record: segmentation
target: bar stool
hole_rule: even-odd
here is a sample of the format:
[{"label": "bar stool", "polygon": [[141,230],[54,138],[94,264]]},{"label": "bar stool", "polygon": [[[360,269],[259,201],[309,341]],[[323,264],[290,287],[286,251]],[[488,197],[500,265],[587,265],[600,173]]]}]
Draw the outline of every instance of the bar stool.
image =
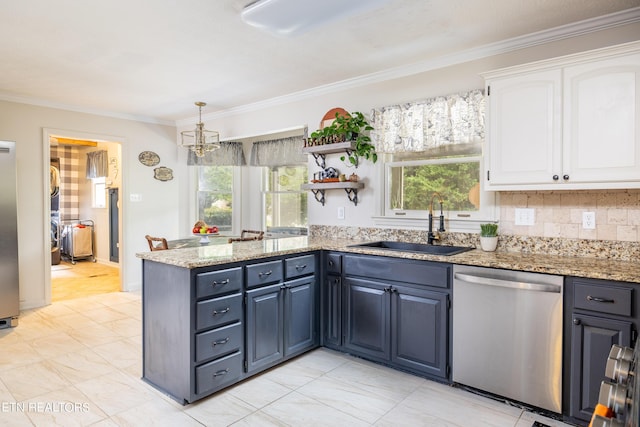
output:
[{"label": "bar stool", "polygon": [[144,236],[147,240],[149,245],[150,251],[167,250],[168,248],[167,240],[165,238],[157,237],[153,237],[149,235]]}]

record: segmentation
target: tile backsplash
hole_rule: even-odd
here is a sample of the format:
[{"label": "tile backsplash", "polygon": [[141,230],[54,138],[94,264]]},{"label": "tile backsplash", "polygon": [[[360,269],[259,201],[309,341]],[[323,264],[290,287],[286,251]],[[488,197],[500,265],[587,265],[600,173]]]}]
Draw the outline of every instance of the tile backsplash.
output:
[{"label": "tile backsplash", "polygon": [[[640,190],[614,190],[588,191],[579,191],[500,192],[500,234],[557,238],[615,241],[626,242],[640,242]],[[532,208],[535,212],[535,224],[531,226],[515,225],[515,208]],[[583,229],[582,224],[583,212],[595,212],[595,229]]]},{"label": "tile backsplash", "polygon": [[[640,261],[640,190],[609,190],[605,191],[539,192],[505,192],[500,194],[500,213],[498,251],[602,258],[632,261]],[[427,232],[421,230],[311,225],[308,230],[311,236],[348,239],[356,241],[388,240],[422,242],[427,242]],[[442,237],[442,244],[479,247],[479,233],[445,233]],[[530,208],[535,210],[535,222],[532,226],[515,225],[515,208]],[[595,229],[583,229],[582,224],[582,212],[595,212]]]}]

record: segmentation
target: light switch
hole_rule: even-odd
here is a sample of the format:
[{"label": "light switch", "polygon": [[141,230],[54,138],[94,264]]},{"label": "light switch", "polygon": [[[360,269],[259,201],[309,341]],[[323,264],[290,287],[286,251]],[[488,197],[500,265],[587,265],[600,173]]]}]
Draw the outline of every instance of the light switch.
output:
[{"label": "light switch", "polygon": [[142,195],[140,194],[135,193],[131,193],[130,196],[130,201],[133,202],[138,202],[142,201]]},{"label": "light switch", "polygon": [[338,207],[338,211],[337,215],[338,219],[343,220],[345,219],[345,208],[343,207]]}]

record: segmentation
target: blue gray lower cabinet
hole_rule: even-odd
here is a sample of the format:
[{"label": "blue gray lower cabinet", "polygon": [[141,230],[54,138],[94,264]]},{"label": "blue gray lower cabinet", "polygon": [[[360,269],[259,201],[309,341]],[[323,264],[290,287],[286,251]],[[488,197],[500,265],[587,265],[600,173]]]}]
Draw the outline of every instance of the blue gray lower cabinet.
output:
[{"label": "blue gray lower cabinet", "polygon": [[[450,283],[451,269],[449,264],[387,259],[381,262],[380,258],[344,255],[345,272],[344,285],[344,349],[349,352],[388,364],[392,366],[445,381],[449,379],[450,354],[450,303]],[[376,276],[368,276],[373,272]]]},{"label": "blue gray lower cabinet", "polygon": [[191,403],[319,345],[319,323],[318,290],[316,274],[319,255],[315,252],[291,257],[273,257],[258,261],[231,263],[217,266],[191,269],[143,260],[143,380],[183,404]]},{"label": "blue gray lower cabinet", "polygon": [[564,407],[571,421],[588,423],[597,404],[601,382],[605,380],[605,367],[612,344],[631,347],[637,338],[637,331],[640,326],[640,294],[637,288],[637,284],[571,277],[565,278],[565,307],[564,332],[566,346],[565,350]]},{"label": "blue gray lower cabinet", "polygon": [[293,356],[316,346],[319,340],[316,300],[317,287],[315,277],[311,276],[248,291],[246,312],[247,316],[247,343],[248,373],[254,373],[275,365],[284,359]]}]

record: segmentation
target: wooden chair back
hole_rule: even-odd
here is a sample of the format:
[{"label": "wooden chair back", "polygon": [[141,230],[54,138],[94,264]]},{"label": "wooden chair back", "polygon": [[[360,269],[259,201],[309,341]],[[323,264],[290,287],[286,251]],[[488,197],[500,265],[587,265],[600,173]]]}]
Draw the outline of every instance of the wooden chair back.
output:
[{"label": "wooden chair back", "polygon": [[149,235],[144,236],[147,240],[149,245],[150,251],[153,251],[164,250],[168,249],[168,245],[166,240],[165,238],[157,237],[153,237]]}]

